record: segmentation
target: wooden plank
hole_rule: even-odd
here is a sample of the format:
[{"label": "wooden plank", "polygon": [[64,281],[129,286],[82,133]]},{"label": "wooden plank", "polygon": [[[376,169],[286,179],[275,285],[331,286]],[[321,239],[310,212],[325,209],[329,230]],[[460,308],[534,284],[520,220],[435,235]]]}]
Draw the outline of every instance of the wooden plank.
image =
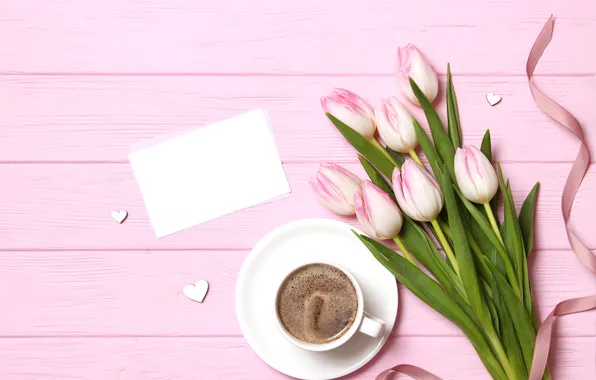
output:
[{"label": "wooden plank", "polygon": [[[152,231],[141,195],[129,164],[0,164],[0,177],[6,185],[0,188],[0,214],[4,215],[0,222],[0,250],[121,249],[143,250],[148,249],[186,249],[190,248],[249,249],[266,233],[284,223],[300,218],[335,217],[316,201],[307,180],[316,173],[318,164],[313,163],[293,163],[284,166],[293,194],[284,199],[240,211],[158,240]],[[514,198],[518,207],[537,180],[542,183],[537,209],[536,247],[540,249],[569,249],[560,210],[560,197],[571,163],[548,164],[520,163],[502,165],[505,175],[511,179]],[[595,208],[596,168],[592,168],[578,194],[572,220],[576,232],[592,248],[596,247],[596,237],[588,227],[593,220],[593,212]],[[115,209],[125,209],[130,213],[128,218],[121,226],[111,218],[110,212]],[[348,169],[364,177],[360,164],[345,164]],[[354,218],[342,218],[349,223],[357,223]]]},{"label": "wooden plank", "polygon": [[224,0],[216,2],[140,0],[132,1],[80,1],[70,0],[40,4],[34,0],[2,1],[0,32],[0,72],[42,72],[177,73],[280,73],[391,74],[396,47],[412,42],[421,47],[439,70],[443,71],[449,60],[459,72],[476,74],[493,73],[522,74],[529,49],[543,24],[551,13],[557,17],[557,33],[542,62],[539,73],[595,73],[596,46],[585,40],[578,42],[578,36],[596,36],[596,25],[592,17],[596,10],[593,0],[578,0],[571,3],[554,0],[537,0],[518,2],[460,0],[457,4],[425,0],[421,2],[379,0],[349,3],[339,0],[306,0],[301,2]]},{"label": "wooden plank", "polygon": [[[188,251],[131,252],[108,251],[0,252],[0,302],[2,306],[0,336],[8,337],[41,336],[187,336],[242,336],[235,315],[235,282],[247,251],[194,250]],[[534,290],[540,314],[544,318],[558,302],[564,299],[596,293],[596,283],[570,251],[539,251],[531,268]],[[404,337],[421,336],[461,336],[459,329],[415,297],[404,288],[400,287],[400,312],[394,334]],[[596,336],[596,312],[588,312],[563,318],[558,324],[557,334],[561,336]],[[193,303],[182,294],[183,286],[204,278],[211,284],[208,295],[202,304]]]},{"label": "wooden plank", "polygon": [[[205,125],[261,106],[270,112],[281,156],[284,161],[311,161],[316,160],[355,161],[355,153],[325,118],[318,99],[335,87],[346,87],[362,94],[375,102],[398,91],[392,78],[364,77],[225,77],[77,76],[1,76],[0,101],[4,104],[0,119],[0,161],[111,161],[126,161],[131,144],[150,138]],[[503,161],[530,161],[534,162],[573,161],[579,146],[575,137],[558,126],[536,106],[523,77],[481,77],[455,77],[464,135],[466,144],[479,144],[486,129],[491,128],[497,157]],[[596,115],[590,99],[596,91],[596,79],[579,77],[549,78],[541,77],[536,80],[545,91],[575,114],[586,127],[596,124]],[[502,94],[504,100],[492,109],[484,98],[487,92]],[[591,149],[596,152],[596,132],[591,128],[585,128]],[[419,108],[410,106],[420,121],[426,122]]]},{"label": "wooden plank", "polygon": [[[0,376],[12,380],[53,380],[57,379],[102,380],[108,379],[131,380],[147,379],[158,380],[181,380],[214,379],[244,380],[248,379],[279,380],[288,379],[262,362],[242,338],[80,338],[67,339],[13,339],[0,339]],[[414,338],[393,338],[373,362],[345,379],[372,379],[381,371],[400,363],[420,365],[447,380],[464,379],[486,380],[490,379],[472,347],[464,338],[418,337]],[[553,379],[591,379],[596,371],[596,365],[593,359],[596,353],[593,338],[559,338],[554,348]]]}]

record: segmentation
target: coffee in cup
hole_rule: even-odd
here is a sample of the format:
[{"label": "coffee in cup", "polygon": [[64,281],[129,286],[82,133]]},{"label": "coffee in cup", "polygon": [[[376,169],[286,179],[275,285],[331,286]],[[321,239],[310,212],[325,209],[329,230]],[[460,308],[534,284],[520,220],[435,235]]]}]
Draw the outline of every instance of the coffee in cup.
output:
[{"label": "coffee in cup", "polygon": [[277,304],[277,313],[284,328],[295,338],[303,342],[313,344],[327,344],[342,337],[352,326],[357,317],[359,302],[358,294],[352,282],[344,272],[333,266],[323,263],[315,263],[300,267],[288,275],[278,291]]}]

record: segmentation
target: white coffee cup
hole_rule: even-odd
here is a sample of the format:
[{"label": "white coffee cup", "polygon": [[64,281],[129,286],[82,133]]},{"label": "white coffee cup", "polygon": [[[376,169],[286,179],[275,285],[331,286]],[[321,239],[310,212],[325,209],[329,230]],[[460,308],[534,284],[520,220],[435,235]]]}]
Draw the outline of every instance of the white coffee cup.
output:
[{"label": "white coffee cup", "polygon": [[[345,343],[358,332],[360,332],[375,338],[379,337],[384,332],[385,322],[370,315],[364,311],[364,301],[362,291],[360,286],[352,274],[342,267],[337,264],[331,262],[319,261],[302,264],[292,269],[288,273],[278,285],[274,306],[275,320],[279,330],[286,339],[295,345],[306,350],[319,352],[331,350],[337,348]],[[298,339],[291,334],[284,326],[279,315],[277,305],[281,287],[285,280],[296,271],[308,265],[314,264],[322,264],[331,266],[341,271],[346,275],[353,285],[357,295],[358,307],[354,321],[348,330],[337,339],[327,343],[309,343]]]}]

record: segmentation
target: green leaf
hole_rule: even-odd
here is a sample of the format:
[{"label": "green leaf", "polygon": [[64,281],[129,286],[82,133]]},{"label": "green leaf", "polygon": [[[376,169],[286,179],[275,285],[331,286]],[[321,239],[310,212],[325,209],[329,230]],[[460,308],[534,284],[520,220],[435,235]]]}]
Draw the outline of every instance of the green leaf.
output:
[{"label": "green leaf", "polygon": [[522,299],[528,313],[532,313],[532,300],[526,256],[523,239],[520,226],[518,221],[514,203],[510,187],[509,181],[505,184],[501,168],[499,165],[498,170],[499,183],[504,197],[504,212],[503,231],[502,235],[505,245],[517,274],[517,282],[521,285],[522,295]]},{"label": "green leaf", "polygon": [[388,270],[407,288],[421,300],[458,326],[471,342],[483,363],[493,378],[499,380],[507,380],[507,376],[500,364],[496,359],[484,335],[475,321],[464,311],[460,305],[451,298],[439,284],[411,263],[379,242],[354,232],[356,236],[360,239],[378,261]]},{"label": "green leaf", "polygon": [[514,287],[515,291],[521,295],[520,284],[517,279],[516,273],[508,253],[503,245],[500,241],[487,220],[483,215],[476,207],[475,205],[465,198],[459,189],[455,188],[456,191],[462,203],[482,230],[490,243],[491,243],[501,258],[504,264],[507,277]]},{"label": "green leaf", "polygon": [[518,276],[518,281],[522,283],[522,267],[521,263],[522,259],[522,244],[521,231],[518,236],[516,232],[517,228],[517,218],[510,190],[509,182],[504,183],[500,167],[499,170],[499,177],[501,185],[501,190],[504,197],[504,203],[503,236],[504,243],[512,262]]},{"label": "green leaf", "polygon": [[[505,266],[501,258],[496,249],[493,245],[489,240],[483,230],[481,226],[473,220],[470,220],[467,224],[468,229],[475,243],[477,244],[478,248],[488,260],[490,260],[501,272],[501,273],[505,274]],[[475,205],[478,212],[483,217],[483,213],[484,211],[480,209]]]},{"label": "green leaf", "polygon": [[478,276],[478,272],[475,265],[473,256],[469,245],[466,230],[458,208],[457,203],[453,189],[453,185],[449,176],[445,171],[439,179],[442,187],[447,211],[449,224],[458,267],[462,283],[470,304],[475,314],[482,323],[491,323],[489,311],[480,291],[480,282]]},{"label": "green leaf", "polygon": [[536,336],[532,320],[524,306],[516,296],[504,277],[493,267],[493,274],[495,278],[497,290],[503,302],[503,306],[499,308],[502,313],[507,312],[509,315],[515,330],[516,335],[521,349],[526,369],[529,372],[532,363]]},{"label": "green leaf", "polygon": [[[470,232],[470,225],[474,225],[474,223],[470,223],[464,222],[466,229],[467,236],[468,242],[472,251],[474,255],[474,261],[478,269],[482,279],[484,279],[489,284],[492,280],[492,274],[489,270],[485,262],[487,259],[478,245],[473,236]],[[438,221],[440,226],[448,240],[449,244],[453,245],[451,230],[447,222],[438,218]],[[434,229],[431,230],[438,241],[438,236],[434,233]],[[445,262],[451,267],[449,259]]]},{"label": "green leaf", "polygon": [[524,259],[522,262],[523,282],[523,297],[524,305],[526,309],[531,316],[534,311],[533,308],[533,298],[532,296],[530,280],[528,267],[527,260]]},{"label": "green leaf", "polygon": [[391,186],[378,170],[373,166],[362,156],[358,154],[358,159],[365,170],[371,181],[374,184],[383,190],[390,195],[397,204],[393,190]]},{"label": "green leaf", "polygon": [[447,86],[446,95],[447,103],[448,125],[448,134],[454,147],[461,147],[461,133],[460,126],[459,115],[456,96],[452,80],[452,77],[450,68],[450,64],[448,62],[447,69]]},{"label": "green leaf", "polygon": [[536,183],[524,201],[519,214],[519,223],[524,242],[526,255],[528,256],[532,252],[533,246],[533,230],[534,216],[537,194],[539,187],[539,183]]},{"label": "green leaf", "polygon": [[412,78],[410,78],[410,85],[426,116],[436,149],[443,162],[447,168],[452,180],[456,181],[454,169],[454,157],[455,151],[450,139],[442,124],[441,120],[436,111]]},{"label": "green leaf", "polygon": [[[485,233],[482,227],[487,226],[492,230],[488,221],[485,216],[483,206],[474,204],[472,205],[476,207],[475,216],[483,218],[485,224],[481,225],[477,223],[472,215],[468,213],[469,217],[467,221],[467,227],[471,237],[479,249],[487,259],[497,266],[498,269],[505,275],[505,267],[495,247],[491,242]],[[494,242],[500,244],[497,237],[493,233]],[[473,248],[471,242],[471,247]]]},{"label": "green leaf", "polygon": [[338,130],[355,149],[361,154],[384,175],[389,178],[391,178],[395,165],[378,149],[357,132],[329,113],[326,113],[327,116]]},{"label": "green leaf", "polygon": [[465,300],[466,295],[460,280],[441,255],[434,244],[425,231],[419,224],[404,214],[403,217],[403,223],[400,235],[413,256],[441,283],[450,294],[456,293]]},{"label": "green leaf", "polygon": [[[496,267],[503,275],[506,275],[506,267],[501,255],[498,253],[496,248],[492,246],[490,251],[489,249],[487,256],[488,258]],[[501,226],[500,230],[502,235],[503,228]],[[508,256],[506,253],[504,255]]]},{"label": "green leaf", "polygon": [[492,279],[492,274],[488,268],[486,262],[487,258],[478,245],[471,232],[470,231],[470,225],[474,225],[474,223],[466,223],[466,231],[469,243],[473,253],[476,265],[482,278],[489,284]]},{"label": "green leaf", "polygon": [[417,120],[413,118],[413,123],[416,135],[418,142],[428,161],[435,175],[435,178],[438,178],[439,173],[435,172],[435,168],[441,168],[444,164],[433,144],[427,134]]},{"label": "green leaf", "polygon": [[[483,138],[481,146],[481,150],[488,159],[488,160],[492,162],[492,157],[491,136],[490,131],[491,130],[487,129]],[[495,216],[498,215],[498,206],[499,192],[498,188],[496,194],[490,202],[491,208]],[[495,219],[498,225],[500,224],[498,218]]]},{"label": "green leaf", "polygon": [[501,335],[501,331],[500,322],[497,310],[493,299],[489,297],[485,297],[486,300],[487,298],[487,306],[488,306],[491,317],[492,323],[495,330],[499,335]]},{"label": "green leaf", "polygon": [[490,131],[491,130],[487,129],[483,137],[481,145],[481,152],[487,157],[489,161],[492,161],[492,157],[491,136]]},{"label": "green leaf", "polygon": [[401,168],[402,164],[406,161],[405,160],[404,156],[400,153],[395,151],[388,147],[385,147],[385,149],[388,153],[396,162],[398,166],[398,168]]},{"label": "green leaf", "polygon": [[[354,233],[365,245],[378,261],[382,264],[402,282],[406,287],[427,304],[446,317],[454,322],[467,319],[467,315],[452,299],[438,283],[394,251],[380,243],[366,236]],[[470,327],[475,326],[471,320]]]},{"label": "green leaf", "polygon": [[523,355],[512,320],[506,305],[500,293],[495,281],[492,288],[493,294],[493,299],[495,303],[497,312],[501,325],[501,330],[500,337],[508,358],[513,369],[520,379],[527,379],[528,375]]},{"label": "green leaf", "polygon": [[471,215],[481,229],[484,234],[490,243],[495,247],[498,252],[502,255],[508,256],[507,252],[496,235],[487,219],[484,216],[476,207],[475,205],[465,198],[461,192],[457,188],[456,190],[462,203]]},{"label": "green leaf", "polygon": [[[449,226],[447,220],[447,213],[445,209],[443,209],[437,218],[437,222],[438,222],[443,232],[450,247],[453,245],[451,238]],[[432,225],[429,221],[424,223],[427,227],[427,230],[431,232],[434,237],[436,241],[440,243],[440,239],[436,229]],[[444,261],[450,269],[454,271],[453,265],[450,260],[446,259]],[[463,285],[462,288],[463,291]]]}]

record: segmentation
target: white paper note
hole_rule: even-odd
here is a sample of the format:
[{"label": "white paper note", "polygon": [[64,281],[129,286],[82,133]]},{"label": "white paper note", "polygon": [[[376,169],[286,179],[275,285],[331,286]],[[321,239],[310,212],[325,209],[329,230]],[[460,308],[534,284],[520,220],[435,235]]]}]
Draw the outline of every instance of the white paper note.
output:
[{"label": "white paper note", "polygon": [[134,145],[129,158],[149,215],[150,221],[158,238],[171,234],[247,207],[266,202],[287,194],[291,191],[281,164],[269,118],[263,110],[258,109],[211,125],[164,138],[155,139]]}]

